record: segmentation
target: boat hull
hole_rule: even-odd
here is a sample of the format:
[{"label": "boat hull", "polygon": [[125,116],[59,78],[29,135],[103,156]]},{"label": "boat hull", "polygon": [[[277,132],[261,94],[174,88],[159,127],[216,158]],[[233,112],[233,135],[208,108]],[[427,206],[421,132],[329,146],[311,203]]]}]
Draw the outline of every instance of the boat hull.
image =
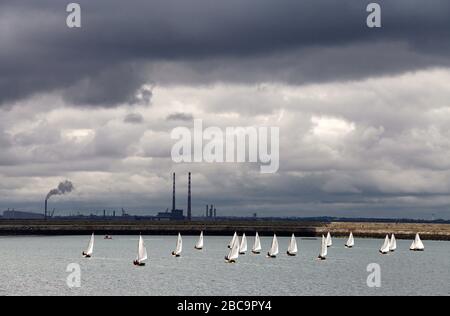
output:
[{"label": "boat hull", "polygon": [[327,260],[326,259],[326,257],[319,256],[317,259],[321,261]]},{"label": "boat hull", "polygon": [[133,264],[136,266],[142,267],[146,265],[145,264],[144,262],[133,261]]},{"label": "boat hull", "polygon": [[84,252],[82,254],[84,258],[91,258],[91,255],[89,255]]},{"label": "boat hull", "polygon": [[182,255],[178,254],[174,253],[176,252],[172,252],[172,256],[176,257],[180,257]]},{"label": "boat hull", "polygon": [[298,254],[294,253],[291,253],[288,251],[287,250],[287,255],[290,256],[295,256]]}]

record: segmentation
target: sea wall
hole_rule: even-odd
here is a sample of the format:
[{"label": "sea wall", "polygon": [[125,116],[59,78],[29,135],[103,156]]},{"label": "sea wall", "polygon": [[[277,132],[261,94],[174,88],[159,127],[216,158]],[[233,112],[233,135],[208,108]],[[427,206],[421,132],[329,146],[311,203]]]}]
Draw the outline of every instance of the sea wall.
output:
[{"label": "sea wall", "polygon": [[145,235],[173,235],[179,232],[186,235],[197,235],[201,230],[210,235],[231,235],[236,231],[250,235],[257,232],[261,235],[271,235],[275,233],[280,236],[288,236],[294,233],[300,237],[318,237],[330,231],[335,236],[347,236],[351,230],[354,235],[360,238],[382,238],[389,233],[395,233],[398,239],[412,239],[416,233],[420,233],[422,238],[426,240],[450,240],[450,225],[444,224],[376,223],[361,223],[339,222],[326,223],[322,222],[280,221],[213,221],[173,222],[143,221],[88,221],[28,220],[0,220],[0,235],[6,236],[23,235],[85,235],[90,233],[116,235],[131,235],[141,233]]}]

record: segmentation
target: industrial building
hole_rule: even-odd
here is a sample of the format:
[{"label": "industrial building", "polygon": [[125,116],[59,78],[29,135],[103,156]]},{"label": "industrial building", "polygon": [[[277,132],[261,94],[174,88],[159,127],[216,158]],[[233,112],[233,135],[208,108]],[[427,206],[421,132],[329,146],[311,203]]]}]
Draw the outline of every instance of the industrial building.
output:
[{"label": "industrial building", "polygon": [[184,216],[184,209],[176,209],[176,173],[173,173],[173,180],[172,203],[172,207],[171,211],[161,212],[157,214],[156,219],[161,220],[183,220],[187,219],[190,220],[192,219],[191,196],[191,174],[189,171],[188,178],[188,192],[187,213],[187,217]]}]

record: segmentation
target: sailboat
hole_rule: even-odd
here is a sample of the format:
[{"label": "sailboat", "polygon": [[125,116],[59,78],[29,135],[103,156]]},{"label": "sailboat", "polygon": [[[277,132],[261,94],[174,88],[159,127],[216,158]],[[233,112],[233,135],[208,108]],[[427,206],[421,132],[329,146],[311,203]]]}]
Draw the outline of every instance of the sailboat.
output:
[{"label": "sailboat", "polygon": [[234,242],[231,246],[231,248],[228,255],[225,258],[225,260],[229,263],[235,263],[239,256],[240,246],[239,237],[236,236],[235,240],[234,238]]},{"label": "sailboat", "polygon": [[423,243],[420,238],[420,235],[417,233],[415,237],[415,239],[412,244],[410,248],[411,251],[424,251],[425,248]]},{"label": "sailboat", "polygon": [[87,250],[82,253],[82,255],[86,258],[91,258],[92,254],[93,254],[94,246],[94,233],[93,233],[90,239]]},{"label": "sailboat", "polygon": [[138,252],[136,260],[132,263],[136,266],[145,266],[145,262],[143,261],[147,260],[147,251],[144,244],[144,241],[141,235],[140,234],[138,245]]},{"label": "sailboat", "polygon": [[397,249],[397,244],[396,239],[394,234],[392,234],[390,242],[390,251],[393,252]]},{"label": "sailboat", "polygon": [[195,249],[200,250],[202,250],[204,246],[203,237],[203,232],[201,232],[198,240],[195,246]]},{"label": "sailboat", "polygon": [[351,232],[347,241],[345,245],[346,248],[350,248],[354,247],[355,243],[353,233]]},{"label": "sailboat", "polygon": [[388,254],[390,251],[390,240],[388,235],[387,234],[383,245],[379,251],[382,254]]},{"label": "sailboat", "polygon": [[274,235],[271,247],[267,255],[270,258],[276,258],[279,252],[279,247],[277,238],[275,234]]},{"label": "sailboat", "polygon": [[326,260],[327,254],[328,252],[327,239],[323,234],[322,236],[321,249],[320,253],[318,257],[319,260]]},{"label": "sailboat", "polygon": [[255,254],[260,254],[260,253],[262,249],[261,245],[260,238],[257,232],[256,232],[254,244],[252,249],[252,253]]},{"label": "sailboat", "polygon": [[182,252],[182,238],[180,232],[178,235],[176,247],[175,251],[172,252],[172,255],[176,257],[180,257]]},{"label": "sailboat", "polygon": [[327,247],[331,247],[333,245],[332,240],[332,238],[330,232],[328,232],[326,239],[326,241]]},{"label": "sailboat", "polygon": [[247,251],[247,241],[245,233],[244,233],[242,237],[241,243],[240,246],[239,254],[242,255],[244,255]]},{"label": "sailboat", "polygon": [[298,251],[298,249],[296,239],[294,234],[292,234],[290,242],[288,247],[287,254],[287,255],[292,256],[296,256]]},{"label": "sailboat", "polygon": [[231,249],[237,237],[237,233],[235,232],[229,244],[228,243],[228,248],[229,248]]}]

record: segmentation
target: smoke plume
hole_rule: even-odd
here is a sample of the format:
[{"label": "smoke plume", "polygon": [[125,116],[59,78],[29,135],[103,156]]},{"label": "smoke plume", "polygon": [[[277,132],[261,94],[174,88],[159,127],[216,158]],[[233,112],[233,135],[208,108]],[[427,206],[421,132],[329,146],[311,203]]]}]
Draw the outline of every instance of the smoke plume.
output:
[{"label": "smoke plume", "polygon": [[51,199],[49,198],[55,195],[63,195],[67,193],[71,193],[74,189],[74,187],[73,183],[67,180],[65,181],[60,183],[57,188],[51,190],[47,195],[46,200]]}]

